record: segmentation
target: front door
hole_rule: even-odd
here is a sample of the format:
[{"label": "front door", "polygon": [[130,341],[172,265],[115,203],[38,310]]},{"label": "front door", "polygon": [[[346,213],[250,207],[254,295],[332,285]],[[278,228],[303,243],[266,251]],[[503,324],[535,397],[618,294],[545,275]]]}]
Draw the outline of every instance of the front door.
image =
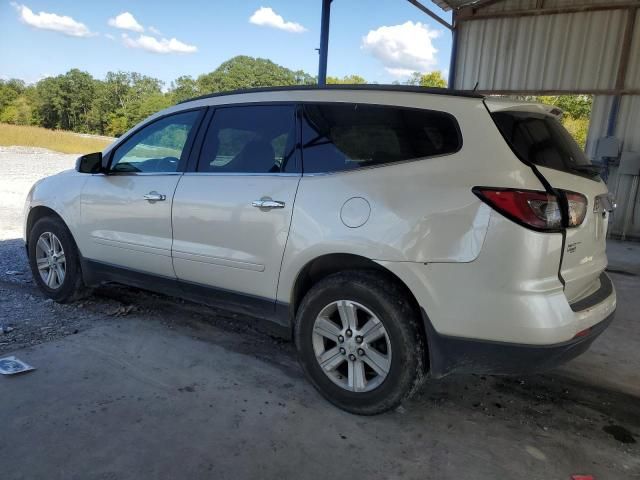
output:
[{"label": "front door", "polygon": [[141,272],[175,278],[171,258],[172,229],[171,220],[172,200],[185,163],[193,128],[200,115],[200,111],[189,111],[164,117],[147,125],[117,147],[113,153],[108,173],[92,175],[86,183],[82,194],[80,248],[86,259]]},{"label": "front door", "polygon": [[261,105],[217,108],[207,131],[196,171],[185,174],[180,181],[175,194],[173,208],[173,261],[177,278],[185,282],[246,294],[271,301],[275,299],[279,273],[292,215],[296,191],[300,177],[296,146],[295,121],[295,107],[291,105]]}]

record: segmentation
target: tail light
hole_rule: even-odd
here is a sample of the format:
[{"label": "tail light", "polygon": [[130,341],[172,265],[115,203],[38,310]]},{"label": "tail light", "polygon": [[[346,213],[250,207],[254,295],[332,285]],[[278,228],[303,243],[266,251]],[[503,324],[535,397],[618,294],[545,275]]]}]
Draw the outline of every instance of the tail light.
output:
[{"label": "tail light", "polygon": [[582,224],[586,216],[588,203],[587,198],[583,195],[578,193],[567,191],[563,191],[568,203],[568,227],[576,227]]},{"label": "tail light", "polygon": [[[478,197],[498,212],[519,224],[535,230],[548,232],[559,231],[563,225],[563,219],[561,203],[556,196],[543,191],[522,190],[512,189],[480,187],[476,187],[472,190]],[[565,191],[559,191],[566,198],[568,227],[578,227],[584,220],[587,209],[587,198],[578,193]]]}]

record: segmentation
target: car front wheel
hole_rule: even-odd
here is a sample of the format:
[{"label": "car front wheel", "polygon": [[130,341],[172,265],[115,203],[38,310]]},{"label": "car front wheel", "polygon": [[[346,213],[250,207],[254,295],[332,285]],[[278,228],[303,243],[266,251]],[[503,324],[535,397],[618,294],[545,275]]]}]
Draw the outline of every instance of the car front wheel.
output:
[{"label": "car front wheel", "polygon": [[416,390],[424,376],[424,339],[418,326],[419,318],[406,293],[387,277],[377,272],[354,272],[333,274],[312,287],[303,300],[297,314],[295,337],[301,365],[314,386],[331,402],[343,409],[356,414],[370,415],[380,413],[395,407]]},{"label": "car front wheel", "polygon": [[64,303],[78,298],[83,291],[83,285],[77,248],[70,232],[62,221],[54,217],[45,217],[37,221],[29,233],[28,253],[30,266],[34,280],[43,292],[50,298],[58,302]]}]

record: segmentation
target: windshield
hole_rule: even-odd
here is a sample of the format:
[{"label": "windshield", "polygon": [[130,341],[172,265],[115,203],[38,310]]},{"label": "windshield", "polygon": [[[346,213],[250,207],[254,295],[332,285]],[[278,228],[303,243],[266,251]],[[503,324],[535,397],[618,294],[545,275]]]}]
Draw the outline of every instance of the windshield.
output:
[{"label": "windshield", "polygon": [[492,116],[502,134],[519,158],[537,165],[590,177],[597,175],[599,170],[591,162],[566,129],[554,118],[541,114],[529,112],[509,112],[494,112]]}]

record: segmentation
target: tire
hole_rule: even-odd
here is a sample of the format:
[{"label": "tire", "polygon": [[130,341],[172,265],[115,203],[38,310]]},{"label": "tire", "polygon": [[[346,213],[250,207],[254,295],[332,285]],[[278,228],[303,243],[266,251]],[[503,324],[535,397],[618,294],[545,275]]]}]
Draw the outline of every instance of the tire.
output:
[{"label": "tire", "polygon": [[[386,276],[374,271],[349,271],[330,275],[313,286],[305,296],[297,312],[294,335],[300,363],[309,380],[326,399],[343,410],[359,415],[375,415],[395,408],[417,390],[425,375],[425,340],[419,325],[420,318],[404,290]],[[350,337],[342,318],[355,310],[356,326]],[[322,312],[322,319],[328,319],[334,326],[329,325],[317,319]],[[382,327],[374,319],[375,330],[366,328],[375,317]],[[383,329],[384,335],[369,344]],[[326,369],[334,369],[327,373],[320,363],[324,359]],[[337,332],[333,327],[341,331],[336,340]],[[387,373],[383,376],[385,365]],[[344,352],[339,351],[342,345]]]},{"label": "tire", "polygon": [[[43,217],[36,222],[29,233],[28,254],[30,266],[34,281],[46,296],[60,303],[67,303],[81,298],[86,292],[82,278],[79,253],[73,237],[62,220],[55,217]],[[58,252],[61,248],[64,255],[59,254],[56,260],[64,259],[58,265],[61,269],[64,262],[63,277],[62,282],[55,282],[56,277],[59,281],[60,277],[56,274],[53,282],[49,284],[44,277],[52,267],[46,267],[42,274],[38,266],[38,258],[42,258],[43,247],[38,247],[38,242],[42,235],[50,245],[56,244]]]}]

